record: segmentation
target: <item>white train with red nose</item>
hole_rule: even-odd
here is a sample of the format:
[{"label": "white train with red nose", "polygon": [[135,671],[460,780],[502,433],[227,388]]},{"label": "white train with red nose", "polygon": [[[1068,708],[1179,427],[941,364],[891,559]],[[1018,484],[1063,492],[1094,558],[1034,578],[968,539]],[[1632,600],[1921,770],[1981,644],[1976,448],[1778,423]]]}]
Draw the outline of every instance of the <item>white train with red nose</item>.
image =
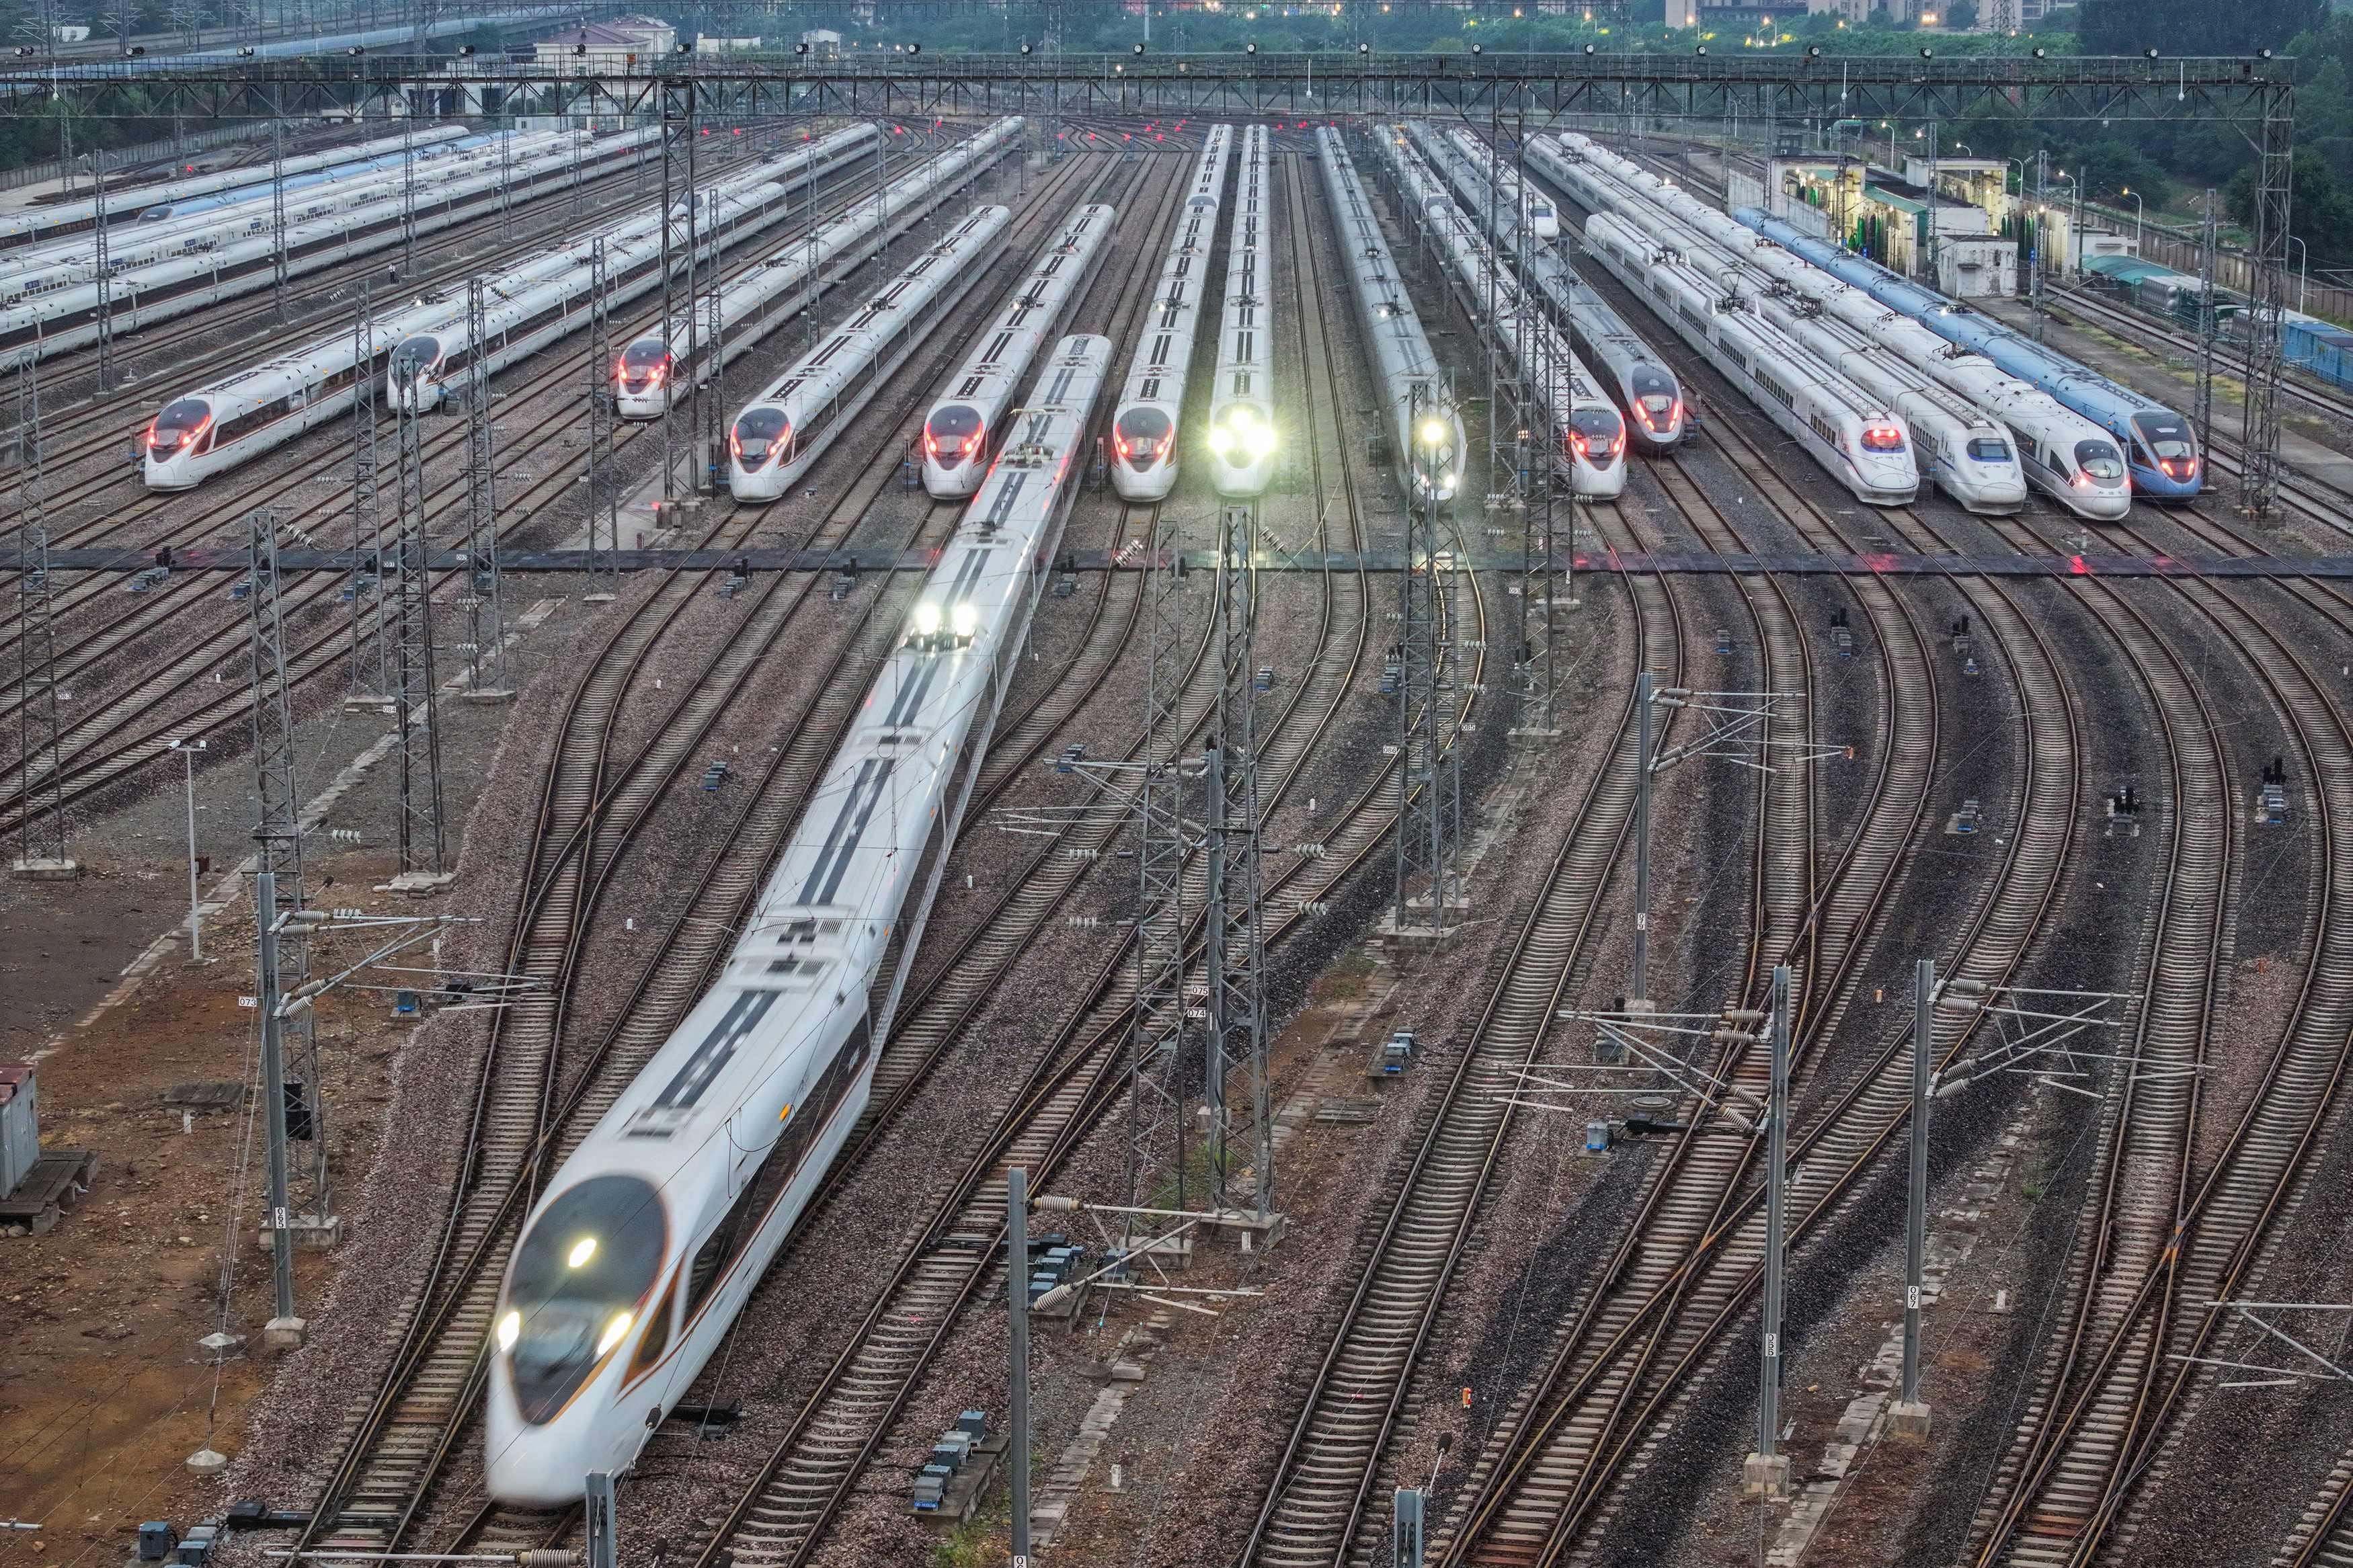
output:
[{"label": "white train with red nose", "polygon": [[1014,396],[1039,352],[1049,343],[1101,263],[1116,214],[1109,205],[1094,204],[1079,208],[1048,244],[1009,305],[979,334],[970,356],[949,378],[926,416],[921,437],[923,485],[934,499],[953,500],[973,495],[1003,440]]},{"label": "white train with red nose", "polygon": [[1194,167],[1191,182],[1111,426],[1111,474],[1117,495],[1130,502],[1165,500],[1175,485],[1181,467],[1183,414],[1231,148],[1231,127],[1221,124],[1210,127]]},{"label": "white train with red nose", "polygon": [[[1075,335],[1054,346],[1008,442],[925,583],[895,650],[885,659],[716,983],[554,1174],[523,1224],[491,1321],[487,1373],[486,1485],[492,1497],[528,1507],[577,1502],[588,1472],[622,1472],[723,1342],[867,1103],[880,1044],[885,1037],[1091,451],[1091,426],[1112,353],[1107,339]],[[813,1280],[796,1310],[824,1310],[828,1288]]]},{"label": "white train with red nose", "polygon": [[891,283],[873,295],[734,416],[729,430],[728,484],[738,502],[766,502],[781,499],[958,304],[997,257],[1012,218],[1008,208],[996,205],[976,208],[946,238],[920,256]]}]

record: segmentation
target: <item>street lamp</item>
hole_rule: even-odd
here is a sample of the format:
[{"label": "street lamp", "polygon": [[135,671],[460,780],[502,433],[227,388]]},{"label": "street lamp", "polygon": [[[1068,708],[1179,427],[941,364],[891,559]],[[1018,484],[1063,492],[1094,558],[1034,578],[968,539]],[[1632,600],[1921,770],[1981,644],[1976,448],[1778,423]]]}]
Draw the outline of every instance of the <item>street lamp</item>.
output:
[{"label": "street lamp", "polygon": [[2142,254],[2142,241],[2145,216],[2145,202],[2143,196],[2127,186],[2121,189],[2121,195],[2131,196],[2136,201],[2136,238],[2135,254],[2137,258]]},{"label": "street lamp", "polygon": [[188,925],[190,963],[202,963],[201,925],[193,773],[195,753],[206,750],[207,742],[202,740],[186,741],[175,739],[168,742],[169,749],[183,753],[185,773],[189,906]]},{"label": "street lamp", "polygon": [[[2308,247],[2305,247],[2299,268],[2299,286],[2298,309],[2301,313],[2305,309],[2308,281]],[[2288,244],[2302,247],[2306,246],[2301,237],[2291,235],[2286,237]]]},{"label": "street lamp", "polygon": [[[2082,240],[2080,235],[2082,184],[2077,175],[2063,170],[2057,172],[2054,177],[2067,181],[2070,186],[2073,210],[2068,235],[2068,248],[2075,253],[2077,273],[2081,272]],[[2063,253],[2061,271],[2065,271],[2066,255]]]}]

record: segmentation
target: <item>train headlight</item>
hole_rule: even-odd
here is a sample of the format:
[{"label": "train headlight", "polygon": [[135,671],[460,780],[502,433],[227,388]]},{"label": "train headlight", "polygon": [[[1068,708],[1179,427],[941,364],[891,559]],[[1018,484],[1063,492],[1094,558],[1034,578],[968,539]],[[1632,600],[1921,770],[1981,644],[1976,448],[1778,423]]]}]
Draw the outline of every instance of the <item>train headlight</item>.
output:
[{"label": "train headlight", "polygon": [[937,634],[941,622],[941,614],[936,603],[926,601],[918,605],[914,616],[914,625],[919,637],[929,637]]},{"label": "train headlight", "polygon": [[1251,456],[1255,458],[1263,459],[1271,454],[1276,445],[1276,438],[1270,426],[1253,424],[1247,433],[1245,437]]},{"label": "train headlight", "polygon": [[1213,426],[1208,436],[1208,444],[1213,453],[1223,458],[1231,449],[1234,443],[1234,435],[1229,427],[1223,426]]},{"label": "train headlight", "polygon": [[518,1341],[522,1325],[522,1316],[519,1310],[510,1310],[499,1318],[496,1327],[496,1342],[501,1353],[512,1352]]},{"label": "train headlight", "polygon": [[576,1240],[567,1254],[566,1261],[568,1268],[578,1269],[593,1259],[597,1249],[597,1242],[594,1237],[583,1237]]},{"label": "train headlight", "polygon": [[976,634],[977,626],[977,612],[971,604],[960,603],[955,605],[950,617],[955,636],[963,639],[969,639]]},{"label": "train headlight", "polygon": [[1425,421],[1419,431],[1419,437],[1424,445],[1433,447],[1440,446],[1443,441],[1447,433],[1446,424],[1440,419],[1433,417]]},{"label": "train headlight", "polygon": [[610,1319],[600,1335],[596,1348],[596,1355],[601,1357],[610,1353],[628,1333],[634,1321],[633,1313],[622,1310]]}]

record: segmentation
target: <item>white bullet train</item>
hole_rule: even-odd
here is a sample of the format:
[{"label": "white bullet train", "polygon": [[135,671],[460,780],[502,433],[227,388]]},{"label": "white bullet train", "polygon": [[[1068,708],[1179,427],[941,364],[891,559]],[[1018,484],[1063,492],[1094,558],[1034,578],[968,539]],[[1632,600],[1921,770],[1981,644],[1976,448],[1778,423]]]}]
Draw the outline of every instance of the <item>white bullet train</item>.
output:
[{"label": "white bullet train", "polygon": [[997,258],[1011,220],[1008,208],[992,205],[976,208],[946,239],[924,253],[888,286],[881,289],[734,416],[729,431],[729,489],[737,501],[765,502],[780,499],[960,301]]},{"label": "white bullet train", "polygon": [[1014,116],[995,122],[887,186],[879,201],[860,198],[846,214],[811,237],[793,240],[725,283],[721,290],[721,354],[712,354],[708,315],[682,306],[668,323],[626,344],[614,367],[617,411],[624,420],[657,419],[674,398],[710,381],[719,360],[728,363],[753,351],[773,329],[817,303],[827,288],[843,279],[1013,150],[1025,121]]},{"label": "white bullet train", "polygon": [[[1680,447],[1689,427],[1685,402],[1678,375],[1573,268],[1556,248],[1532,245],[1525,249],[1524,283],[1534,288],[1548,303],[1555,322],[1564,323],[1581,361],[1607,388],[1623,416],[1632,446],[1653,457],[1665,455]],[[1475,136],[1440,136],[1426,121],[1410,121],[1407,129],[1415,145],[1453,184],[1474,226],[1487,224],[1493,200],[1486,172],[1495,165]],[[1492,238],[1513,253],[1519,251],[1508,208],[1495,204]],[[1529,162],[1540,164],[1549,149],[1538,139],[1528,144]]]},{"label": "white bullet train", "polygon": [[1112,477],[1116,494],[1129,502],[1164,500],[1176,484],[1181,464],[1179,441],[1189,373],[1222,199],[1232,133],[1229,125],[1209,127],[1160,277],[1111,426]]},{"label": "white bullet train", "polygon": [[[601,237],[606,251],[606,308],[608,318],[628,301],[662,287],[662,221],[659,206],[509,268],[491,284],[485,353],[492,374],[587,323],[593,295],[592,242]],[[685,195],[672,206],[673,272],[684,276],[690,222],[695,241],[691,248],[697,265],[807,209],[810,183],[863,157],[881,132],[873,125],[860,125],[798,146],[749,169],[731,171],[693,191],[691,218]],[[391,358],[387,385],[396,405],[427,413],[440,405],[446,386],[467,374],[476,352],[468,331],[463,291],[435,319],[409,323]]]},{"label": "white bullet train", "polygon": [[[558,1169],[525,1221],[492,1320],[486,1408],[486,1489],[509,1504],[546,1507],[578,1501],[589,1471],[622,1472],[718,1348],[868,1101],[879,1041],[884,1039],[1089,456],[1090,427],[1113,352],[1107,339],[1079,335],[1055,345],[1018,426],[926,582],[896,650],[884,661],[716,984]],[[896,971],[881,972],[900,931]]]},{"label": "white bullet train", "polygon": [[[278,242],[266,223],[239,237],[132,269],[111,266],[107,296],[111,331],[119,335],[273,287]],[[568,184],[574,164],[600,173],[659,156],[659,133],[631,132],[527,161],[501,171],[495,163],[417,184],[414,225],[420,238],[501,208],[502,186],[509,195],[544,192]],[[43,292],[16,293],[0,282],[0,358],[45,357],[96,342],[100,289],[92,278]],[[290,278],[403,246],[399,195],[380,201],[393,222],[346,213],[289,225],[285,239]]]},{"label": "white bullet train", "polygon": [[[1548,244],[1561,235],[1560,215],[1549,196],[1531,184],[1524,184],[1512,164],[1493,155],[1483,142],[1466,127],[1451,128],[1447,138],[1460,153],[1476,159],[1493,174],[1494,196],[1503,210],[1498,217],[1506,217],[1514,212],[1524,214],[1530,237]],[[1486,214],[1477,214],[1477,221],[1483,223]]]},{"label": "white bullet train", "polygon": [[925,417],[921,438],[923,484],[934,500],[954,500],[973,494],[1004,438],[1007,412],[1030,365],[1100,266],[1116,214],[1109,205],[1093,204],[1080,208],[1048,244],[1009,305],[975,340],[977,345],[959,369],[951,374]]},{"label": "white bullet train", "polygon": [[[239,238],[271,233],[275,218],[266,184],[258,202],[238,193],[191,199],[145,212],[111,206],[107,234],[108,266],[119,274],[179,257],[204,254]],[[285,181],[286,222],[289,228],[346,213],[355,227],[400,219],[400,194],[411,177],[397,155]],[[96,234],[84,232],[0,252],[0,300],[46,293],[96,278]],[[421,195],[431,194],[434,184],[501,166],[501,149],[493,139],[471,138],[419,148],[413,153],[414,178]],[[516,137],[509,153],[528,164],[562,154],[565,139],[550,133]]]},{"label": "white bullet train", "polygon": [[1534,401],[1545,411],[1547,426],[1539,457],[1548,483],[1567,483],[1575,494],[1590,499],[1613,499],[1625,491],[1628,445],[1624,421],[1566,341],[1522,289],[1509,253],[1495,253],[1403,133],[1387,126],[1378,128],[1373,141],[1447,265],[1447,275],[1467,313],[1491,323],[1497,341],[1512,354],[1526,344],[1522,371]]},{"label": "white bullet train", "polygon": [[[1757,309],[1769,314],[1863,387],[1903,413],[1913,434],[1917,468],[1967,509],[1983,512],[2012,511],[2023,503],[2025,486],[2042,489],[2063,507],[2092,521],[2114,521],[2128,511],[2133,489],[2125,456],[2105,428],[1979,355],[1969,353],[1756,231],[1585,138],[1564,134],[1556,145],[1591,177],[1611,179],[1630,198],[1672,216],[1695,243],[1687,254],[1715,273],[1728,290],[1754,295]],[[1726,272],[1705,261],[1702,246],[1737,269]]]},{"label": "white bullet train", "polygon": [[1245,500],[1263,494],[1271,479],[1281,438],[1275,417],[1273,357],[1276,308],[1271,270],[1271,185],[1267,128],[1254,124],[1246,130],[1232,223],[1216,369],[1212,383],[1207,437],[1213,484],[1222,497]]},{"label": "white bullet train", "polygon": [[[388,394],[423,410],[437,405],[453,348],[462,346],[466,290],[460,283],[377,313],[372,318],[373,364],[358,366],[354,336],[348,325],[298,349],[169,400],[148,426],[143,444],[142,478],[150,490],[183,490],[260,456],[351,408],[358,374],[383,374]],[[492,369],[586,323],[593,235],[526,258],[488,283],[485,300],[495,326]],[[607,238],[613,305],[659,284],[658,214],[649,212],[599,232]],[[740,179],[765,179],[778,217],[804,162],[848,156],[818,142],[806,145]],[[871,127],[859,127],[861,142],[872,136]]]},{"label": "white bullet train", "polygon": [[1418,500],[1451,500],[1461,484],[1467,450],[1461,419],[1365,194],[1358,173],[1337,132],[1327,126],[1316,131],[1316,149],[1332,206],[1348,285],[1371,355],[1391,450],[1405,492]]},{"label": "white bullet train", "polygon": [[[223,192],[256,191],[266,199],[269,190],[266,168],[257,187],[255,168],[248,165],[206,174],[185,174],[159,183],[127,184],[118,176],[110,183],[105,203],[111,226],[124,214],[134,214],[143,221],[148,210]],[[0,249],[26,246],[95,227],[99,201],[94,192],[92,196],[20,209],[0,216]],[[389,153],[397,158],[404,143],[397,135],[319,153],[288,156],[280,160],[281,174],[291,176],[365,161]],[[416,149],[476,137],[462,127],[445,125],[416,128],[407,144]]]}]

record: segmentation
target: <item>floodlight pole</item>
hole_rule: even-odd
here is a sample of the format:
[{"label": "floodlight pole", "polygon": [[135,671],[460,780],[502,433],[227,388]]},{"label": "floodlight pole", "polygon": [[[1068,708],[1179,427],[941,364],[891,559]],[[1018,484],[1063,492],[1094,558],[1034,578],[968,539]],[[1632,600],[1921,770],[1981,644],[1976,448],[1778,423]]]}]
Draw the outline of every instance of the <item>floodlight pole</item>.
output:
[{"label": "floodlight pole", "polygon": [[1923,959],[1915,963],[1915,1011],[1912,1049],[1911,1116],[1903,1358],[1898,1400],[1892,1413],[1898,1432],[1909,1436],[1926,1436],[1929,1409],[1920,1397],[1920,1355],[1927,1215],[1929,1128],[1936,973],[1934,962]]}]

